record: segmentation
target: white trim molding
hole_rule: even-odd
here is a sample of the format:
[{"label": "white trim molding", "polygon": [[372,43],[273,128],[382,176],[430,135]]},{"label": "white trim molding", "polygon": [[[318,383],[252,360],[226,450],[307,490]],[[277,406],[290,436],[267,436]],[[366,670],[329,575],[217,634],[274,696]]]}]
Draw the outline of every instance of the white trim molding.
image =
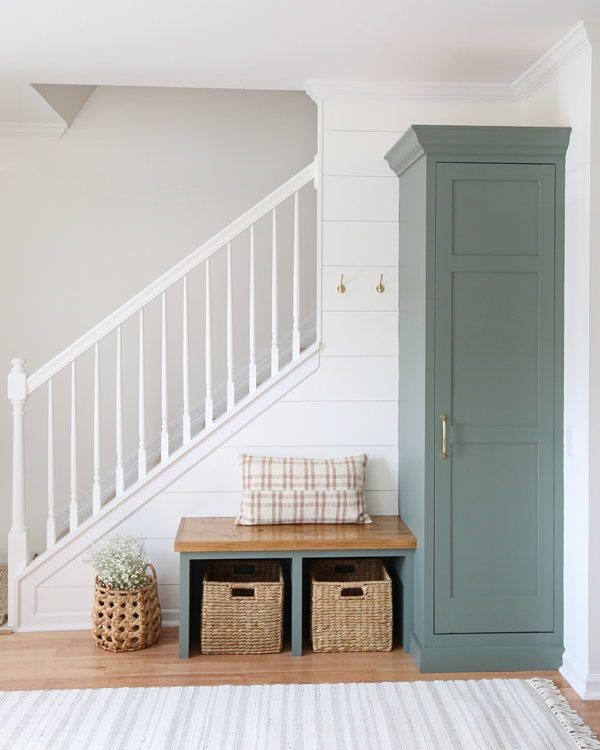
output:
[{"label": "white trim molding", "polygon": [[64,133],[69,129],[66,123],[33,123],[11,122],[0,122],[0,137],[24,137],[47,138],[61,138]]},{"label": "white trim molding", "polygon": [[600,674],[590,674],[570,657],[569,653],[565,652],[563,656],[563,664],[559,671],[583,700],[600,700]]},{"label": "white trim molding", "polygon": [[512,86],[516,99],[520,102],[527,98],[584,52],[592,47],[583,22],[579,24],[560,40],[528,69],[513,82]]},{"label": "white trim molding", "polygon": [[514,92],[511,85],[507,84],[452,83],[383,82],[329,81],[322,81],[313,80],[307,81],[306,92],[315,102],[325,99],[338,98],[369,99],[427,99],[495,101],[515,101]]},{"label": "white trim molding", "polygon": [[358,99],[391,99],[464,100],[473,100],[483,102],[521,102],[568,65],[591,46],[584,24],[580,22],[511,84],[493,83],[475,83],[455,82],[451,83],[384,81],[379,82],[310,80],[306,82],[306,93],[315,101],[337,98]]}]

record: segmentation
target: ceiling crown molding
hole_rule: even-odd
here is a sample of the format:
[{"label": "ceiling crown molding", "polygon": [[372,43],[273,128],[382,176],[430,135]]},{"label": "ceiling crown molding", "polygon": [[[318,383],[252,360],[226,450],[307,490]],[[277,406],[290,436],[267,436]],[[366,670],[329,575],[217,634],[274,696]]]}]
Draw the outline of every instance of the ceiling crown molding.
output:
[{"label": "ceiling crown molding", "polygon": [[580,22],[575,28],[560,40],[526,71],[513,82],[512,86],[516,99],[520,102],[528,97],[585,51],[592,48],[583,22]]},{"label": "ceiling crown molding", "polygon": [[514,93],[511,85],[507,84],[402,82],[314,81],[313,81],[307,81],[306,92],[315,102],[325,99],[336,98],[375,99],[427,99],[495,101],[514,101]]},{"label": "ceiling crown molding", "polygon": [[0,137],[36,137],[59,138],[64,134],[67,129],[66,123],[32,123],[10,122],[0,122]]},{"label": "ceiling crown molding", "polygon": [[316,102],[324,99],[341,98],[366,99],[418,99],[441,100],[473,100],[483,102],[521,102],[533,93],[591,46],[584,24],[582,21],[511,84],[384,82],[334,81],[311,80],[307,82],[306,93]]}]

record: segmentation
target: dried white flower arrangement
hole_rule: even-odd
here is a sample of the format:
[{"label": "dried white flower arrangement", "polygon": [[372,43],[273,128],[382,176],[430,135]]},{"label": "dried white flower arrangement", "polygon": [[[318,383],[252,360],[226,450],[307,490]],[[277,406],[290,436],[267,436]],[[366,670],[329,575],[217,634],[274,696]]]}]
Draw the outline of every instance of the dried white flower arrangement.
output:
[{"label": "dried white flower arrangement", "polygon": [[103,541],[92,544],[82,558],[83,562],[94,567],[98,575],[99,584],[113,590],[131,590],[140,588],[147,585],[149,581],[146,571],[149,562],[145,552],[145,536],[136,537],[123,535],[115,533]]}]

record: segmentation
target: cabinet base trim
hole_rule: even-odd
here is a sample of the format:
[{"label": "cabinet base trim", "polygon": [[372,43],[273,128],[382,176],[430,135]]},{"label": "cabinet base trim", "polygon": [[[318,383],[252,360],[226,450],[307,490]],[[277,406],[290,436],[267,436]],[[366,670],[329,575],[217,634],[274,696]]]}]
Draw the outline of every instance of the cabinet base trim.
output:
[{"label": "cabinet base trim", "polygon": [[414,631],[411,635],[411,654],[419,671],[425,673],[496,671],[555,671],[562,665],[563,647],[460,647],[424,648],[420,643]]}]

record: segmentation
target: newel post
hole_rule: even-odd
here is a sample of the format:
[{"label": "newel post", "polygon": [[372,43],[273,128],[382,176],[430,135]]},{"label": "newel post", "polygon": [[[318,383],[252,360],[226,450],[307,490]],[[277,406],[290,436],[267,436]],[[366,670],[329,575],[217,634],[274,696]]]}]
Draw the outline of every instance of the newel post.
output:
[{"label": "newel post", "polygon": [[12,488],[12,521],[8,539],[8,623],[10,627],[17,627],[16,597],[14,588],[16,576],[28,565],[28,535],[25,514],[25,458],[24,427],[25,405],[27,398],[27,373],[25,369],[25,360],[16,358],[11,361],[12,368],[8,376],[8,397],[12,405],[13,423],[13,465]]}]

